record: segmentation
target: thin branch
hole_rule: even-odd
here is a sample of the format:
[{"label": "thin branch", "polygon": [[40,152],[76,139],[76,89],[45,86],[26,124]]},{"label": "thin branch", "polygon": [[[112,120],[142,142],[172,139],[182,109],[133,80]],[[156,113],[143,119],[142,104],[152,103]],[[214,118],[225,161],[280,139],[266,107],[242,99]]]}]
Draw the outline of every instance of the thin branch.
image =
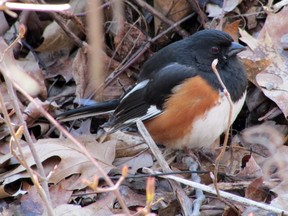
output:
[{"label": "thin branch", "polygon": [[[228,101],[229,105],[229,111],[228,124],[227,128],[225,132],[225,136],[223,145],[222,149],[220,153],[216,159],[215,163],[214,178],[214,183],[216,190],[217,191],[218,191],[217,182],[217,178],[219,167],[220,162],[223,157],[227,147],[228,141],[229,136],[230,126],[232,122],[233,104],[231,99],[230,94],[227,89],[221,78],[217,69],[218,59],[215,59],[212,63],[212,67],[213,71],[215,74],[223,89],[224,94]],[[218,195],[220,199],[220,194],[218,194]]]},{"label": "thin branch", "polygon": [[[161,152],[150,135],[145,126],[141,120],[137,120],[136,122],[138,130],[146,142],[149,146],[153,154],[164,172],[172,172],[168,164],[164,158]],[[191,203],[189,199],[179,184],[173,181],[169,181],[174,191],[177,195],[177,197],[184,213],[184,215],[191,215],[192,213],[192,208]]]},{"label": "thin branch", "polygon": [[28,3],[10,2],[4,2],[4,4],[2,5],[0,4],[1,7],[6,7],[11,10],[18,10],[25,11],[23,10],[40,11],[62,11],[70,9],[70,5],[68,4],[34,4]]},{"label": "thin branch", "polygon": [[200,21],[200,22],[203,27],[205,27],[206,23],[208,20],[207,16],[206,15],[202,10],[199,5],[198,1],[196,0],[188,0],[188,1],[190,4],[193,10],[198,14]]},{"label": "thin branch", "polygon": [[[288,216],[288,211],[262,203],[258,202],[242,197],[226,192],[222,191],[219,191],[220,196],[227,199],[249,206],[253,206],[272,212],[283,215]],[[172,179],[178,182],[186,185],[189,186],[200,189],[204,191],[212,194],[217,195],[217,193],[215,189],[209,186],[208,186],[198,183],[191,181],[175,176],[170,175],[168,176],[161,176],[162,178],[171,179]],[[146,168],[145,170],[149,172],[150,173],[160,173],[158,172],[154,172],[153,170]]]},{"label": "thin branch", "polygon": [[100,90],[97,95],[96,95],[98,99],[102,99],[103,92],[101,86],[103,86],[104,81],[105,77],[103,59],[103,53],[102,55],[103,49],[103,17],[102,10],[97,10],[100,6],[100,1],[89,1],[88,6],[90,9],[87,15],[88,33],[89,46],[88,57],[88,70],[89,78],[92,82],[95,87]]},{"label": "thin branch", "polygon": [[[47,202],[47,207],[49,212],[49,206],[51,206],[51,202],[49,193],[48,182],[45,176],[45,172],[43,166],[35,148],[31,137],[29,133],[28,128],[24,119],[19,105],[16,100],[12,100],[12,103],[16,113],[17,119],[18,117],[19,122],[23,127],[23,129],[24,135],[35,162],[40,175],[43,180],[42,185],[43,188],[47,196],[43,197],[44,202]],[[17,98],[13,86],[11,79],[11,73],[12,73],[10,64],[14,64],[11,60],[12,56],[11,59],[8,54],[8,51],[11,51],[12,47],[19,42],[22,37],[23,39],[23,37],[25,33],[25,27],[22,25],[20,25],[19,30],[19,34],[14,42],[3,51],[0,61],[0,65],[5,81],[9,95],[12,98]],[[17,141],[13,135],[14,140],[17,144]],[[15,132],[10,130],[10,134],[11,133]],[[30,80],[25,80],[29,83]],[[13,72],[15,76],[15,69]],[[20,73],[25,73],[22,71],[20,71]],[[5,110],[5,106],[4,105],[3,110]],[[7,122],[10,119],[6,119]],[[33,177],[32,175],[31,178]]]},{"label": "thin branch", "polygon": [[[14,142],[17,146],[20,154],[24,159],[24,155],[21,146],[19,142],[19,139],[16,134],[13,127],[3,99],[3,96],[0,90],[0,105],[2,108],[2,113],[4,117],[6,125],[8,126],[11,136],[10,144],[11,154],[17,157],[16,154],[13,154],[12,145]],[[31,177],[33,184],[35,185],[38,192],[40,196],[43,201],[49,215],[53,216],[54,214],[51,203],[49,199],[49,189],[48,192],[41,187],[34,177],[33,171],[32,170],[26,162],[27,161],[19,159],[19,162],[26,168],[28,172]],[[17,130],[23,130],[23,125]],[[45,182],[43,182],[43,185],[45,185]],[[48,186],[47,184],[47,188],[48,190]]]}]

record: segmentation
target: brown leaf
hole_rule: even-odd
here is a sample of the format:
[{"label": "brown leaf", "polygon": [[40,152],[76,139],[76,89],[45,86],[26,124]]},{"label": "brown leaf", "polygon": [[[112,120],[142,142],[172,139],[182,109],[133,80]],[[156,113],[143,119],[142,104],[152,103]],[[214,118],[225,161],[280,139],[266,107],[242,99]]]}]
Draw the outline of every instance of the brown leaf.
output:
[{"label": "brown leaf", "polygon": [[44,75],[44,71],[39,67],[39,63],[36,61],[35,60],[35,56],[30,52],[26,57],[25,59],[17,60],[17,64],[22,67],[25,72],[26,73],[36,81],[39,85],[39,95],[42,99],[46,99],[47,97],[47,89],[45,83]]},{"label": "brown leaf", "polygon": [[11,48],[7,50],[8,46],[2,37],[1,39],[0,37],[0,54],[1,52],[0,59],[1,59],[0,64],[0,69],[2,73],[6,74],[11,80],[17,84],[29,94],[33,96],[37,96],[40,92],[41,87],[39,83],[25,72],[23,68],[18,64],[13,55],[12,52]]},{"label": "brown leaf", "polygon": [[115,197],[114,193],[104,193],[99,195],[97,201],[83,208],[86,208],[92,210],[94,213],[94,215],[101,216],[106,216],[113,215],[113,214],[110,209],[114,209],[113,208],[115,201],[116,197]]},{"label": "brown leaf", "polygon": [[246,164],[246,165],[237,175],[237,177],[242,177],[248,179],[253,179],[258,178],[263,176],[263,173],[261,168],[257,163],[253,157],[252,155],[249,160]]},{"label": "brown leaf", "polygon": [[238,30],[240,22],[240,20],[237,20],[231,23],[226,23],[223,30],[224,31],[232,36],[233,40],[236,42],[238,42]]},{"label": "brown leaf", "polygon": [[248,44],[250,49],[240,54],[240,58],[248,60],[248,64],[258,66],[260,61],[264,60],[263,64],[262,61],[259,69],[255,68],[250,68],[253,69],[258,72],[251,73],[250,80],[258,85],[266,96],[275,102],[286,116],[288,116],[288,104],[284,101],[288,101],[288,78],[287,74],[288,68],[287,64],[288,58],[288,54],[284,50],[281,41],[286,34],[285,30],[288,24],[287,19],[283,19],[283,17],[287,17],[288,13],[288,8],[284,7],[278,14],[270,13],[267,18],[265,24],[256,39],[249,35],[244,31],[240,31],[241,36],[241,40]]},{"label": "brown leaf", "polygon": [[121,168],[124,166],[128,166],[129,170],[129,173],[132,174],[136,173],[138,169],[145,167],[151,167],[153,164],[153,159],[150,153],[143,153],[136,156],[131,157],[117,158],[113,164],[119,168]]},{"label": "brown leaf", "polygon": [[88,48],[85,47],[78,49],[77,53],[74,59],[72,66],[72,72],[76,85],[76,98],[79,99],[84,98],[88,98],[92,95],[94,94],[96,87],[91,82],[88,70],[88,62],[87,49]]},{"label": "brown leaf", "polygon": [[42,215],[43,211],[44,211],[43,202],[38,192],[36,187],[27,184],[27,183],[24,185],[24,189],[28,192],[25,195],[21,196],[21,200],[20,198],[21,204],[21,211],[24,212],[29,212],[33,215]]},{"label": "brown leaf", "polygon": [[[50,103],[52,102],[46,101],[42,102],[40,99],[36,98],[35,99],[36,104],[37,102],[37,107],[34,103],[30,102],[24,111],[24,120],[28,123],[26,124],[31,124],[36,120],[43,116],[42,112],[39,110],[38,106],[41,106],[44,110],[48,112],[54,108],[57,105],[54,103]],[[54,107],[53,106],[54,104]]]},{"label": "brown leaf", "polygon": [[146,196],[143,194],[139,194],[132,190],[128,187],[124,185],[119,187],[122,195],[125,202],[128,207],[142,207],[146,206]]},{"label": "brown leaf", "polygon": [[45,74],[45,78],[48,79],[60,75],[64,78],[66,82],[68,82],[73,78],[72,73],[72,63],[74,59],[70,58],[69,59],[67,55],[65,55],[59,58],[58,53],[54,53],[49,56],[51,58],[51,55],[53,55],[56,57],[52,57],[52,59],[56,58],[53,62],[51,66],[47,68],[47,70]]},{"label": "brown leaf", "polygon": [[[192,10],[191,6],[187,0],[179,0],[175,1],[167,0],[155,0],[154,3],[154,8],[170,20],[176,22],[180,20],[192,12]],[[156,17],[154,19],[155,32],[158,34],[167,29],[169,26]],[[163,43],[169,36],[168,32],[168,36],[160,38],[161,39],[157,40]]]},{"label": "brown leaf", "polygon": [[[93,178],[94,175],[101,177],[102,175],[80,150],[77,146],[67,139],[41,139],[36,143],[34,144],[41,161],[49,160],[51,157],[51,160],[55,160],[58,156],[61,160],[57,167],[54,171],[49,179],[50,183],[56,184],[65,178],[73,174],[81,174],[80,178],[76,181],[71,184],[68,189],[72,190],[76,189],[80,189],[86,187],[82,182],[83,177],[88,180]],[[95,141],[95,137],[91,135],[90,136],[84,135],[86,136],[78,137],[78,139],[87,149],[90,153],[98,162],[105,172],[109,172],[113,168],[112,163],[114,159],[115,155],[115,142],[111,141],[104,143],[99,143]],[[25,167],[19,166],[11,171],[2,175],[0,179],[2,180],[4,185],[22,178],[26,178],[30,176],[25,172]],[[32,156],[28,147],[24,147],[23,150],[25,155],[25,159],[30,167],[35,164]]]},{"label": "brown leaf", "polygon": [[268,194],[267,188],[265,189],[263,185],[263,179],[264,178],[260,177],[254,180],[254,181],[250,183],[245,192],[245,197],[249,199],[251,199],[258,202],[265,202]]},{"label": "brown leaf", "polygon": [[[259,126],[255,126],[251,128],[246,129],[243,134],[243,140],[249,140],[250,143],[255,143],[265,147],[265,151],[266,157],[260,157],[258,160],[261,165],[263,172],[263,177],[265,181],[273,181],[278,178],[281,182],[281,183],[286,184],[288,177],[287,173],[288,169],[288,159],[286,154],[287,150],[287,146],[283,145],[283,136],[276,129],[271,126],[265,125],[261,125]],[[263,154],[263,151],[258,153]]]},{"label": "brown leaf", "polygon": [[138,135],[133,134],[125,133],[121,131],[116,131],[116,132],[109,135],[108,134],[107,140],[115,140],[117,141],[116,148],[116,158],[129,157],[137,155],[142,152],[146,151],[149,148],[146,143],[145,144],[143,138]]},{"label": "brown leaf", "polygon": [[[36,50],[40,52],[51,52],[68,49],[69,50],[73,48],[75,44],[73,40],[69,37],[67,35],[58,24],[54,21],[54,22],[47,26],[43,34],[44,41],[43,42]],[[85,12],[86,6],[86,0],[78,1],[80,0],[70,0],[69,3],[71,7],[70,9],[70,13],[81,13]],[[74,23],[71,19],[68,19],[68,20],[65,24],[69,29],[73,33],[78,36],[81,35],[81,28]]]},{"label": "brown leaf", "polygon": [[[127,58],[130,56],[138,49],[146,43],[147,38],[136,26],[131,24],[127,22],[124,22],[124,24],[121,30],[122,31],[118,31],[114,38],[114,41],[116,49],[115,51],[118,53],[122,60],[123,59]],[[143,62],[143,57],[142,60]]]},{"label": "brown leaf", "polygon": [[[116,79],[109,85],[103,89],[103,85],[99,90],[99,86],[95,86],[95,81],[91,78],[92,76],[88,70],[88,63],[87,50],[84,46],[84,48],[79,49],[75,57],[73,62],[72,69],[73,77],[76,83],[76,99],[79,100],[85,98],[91,98],[97,100],[95,101],[108,100],[119,98],[123,94],[122,85],[127,89],[129,85],[130,87],[134,83],[126,74],[122,74],[119,78],[121,85],[119,83],[117,79]],[[119,63],[109,57],[105,54],[103,54],[103,59],[105,68],[106,76],[110,75],[111,72],[115,70],[119,67]],[[99,94],[101,97],[99,98]]]},{"label": "brown leaf", "polygon": [[67,188],[76,181],[77,181],[78,177],[77,175],[73,175],[67,179],[63,179],[62,181],[55,185],[53,185],[49,187],[49,191],[51,199],[52,205],[53,207],[57,207],[59,205],[64,204],[68,204],[69,201],[73,192],[73,191],[65,189]]}]

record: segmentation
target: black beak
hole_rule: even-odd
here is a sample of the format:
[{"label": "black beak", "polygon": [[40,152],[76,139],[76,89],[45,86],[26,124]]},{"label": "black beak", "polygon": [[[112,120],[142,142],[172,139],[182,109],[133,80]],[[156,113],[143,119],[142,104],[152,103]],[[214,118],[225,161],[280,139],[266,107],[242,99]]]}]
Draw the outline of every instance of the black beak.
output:
[{"label": "black beak", "polygon": [[226,57],[227,55],[227,59],[228,58],[237,54],[242,51],[246,49],[246,48],[238,43],[234,42],[232,42],[232,43],[228,49],[227,53]]}]

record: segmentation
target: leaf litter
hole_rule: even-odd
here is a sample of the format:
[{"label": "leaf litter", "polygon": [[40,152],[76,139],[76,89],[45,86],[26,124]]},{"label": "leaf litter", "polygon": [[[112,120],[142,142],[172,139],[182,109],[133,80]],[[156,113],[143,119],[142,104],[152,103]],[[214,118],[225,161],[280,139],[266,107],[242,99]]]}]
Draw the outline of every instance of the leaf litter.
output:
[{"label": "leaf litter", "polygon": [[[112,1],[106,1],[101,7],[104,17],[103,27],[105,36],[101,40],[105,46],[102,53],[108,85],[101,91],[103,101],[118,98],[134,83],[141,66],[151,55],[162,47],[197,31],[203,24],[207,27],[223,29],[231,34],[235,40],[246,45],[248,49],[239,55],[244,64],[250,82],[245,106],[233,127],[230,145],[221,161],[219,187],[249,199],[258,201],[287,211],[288,196],[287,179],[287,135],[288,95],[287,64],[288,60],[287,19],[288,8],[283,0],[276,5],[271,5],[254,1],[249,2],[234,0],[224,5],[222,1],[184,1],[154,0],[154,7],[148,7],[146,1],[124,1],[122,29],[115,31],[114,6]],[[14,79],[30,91],[42,107],[54,116],[66,110],[74,109],[75,103],[85,99],[92,101],[98,98],[97,87],[93,83],[88,72],[88,51],[86,46],[77,47],[73,38],[67,35],[50,12],[19,12],[19,18],[10,18],[8,14],[1,11],[1,54],[14,39],[20,24],[26,25],[27,31],[22,44],[9,51],[9,55],[1,64],[1,73],[7,73],[3,63],[13,65],[8,70],[13,70],[23,78],[23,83],[16,74]],[[10,98],[5,82],[1,82],[0,87],[5,106],[8,111],[12,126],[16,130],[20,125],[12,100],[19,104],[41,162],[48,177],[50,195],[56,215],[82,215],[109,215],[123,213],[113,193],[95,194],[83,180],[93,182],[96,175],[100,178],[97,183],[99,188],[108,188],[99,171],[79,148],[67,139],[46,120],[36,106],[29,102],[18,91],[17,98]],[[155,171],[160,169],[144,140],[136,133],[119,131],[107,136],[105,140],[98,140],[95,133],[102,124],[106,122],[109,115],[105,114],[91,118],[63,124],[77,138],[115,183],[121,175],[123,166],[128,164],[128,176],[118,189],[132,214],[146,206],[146,179],[131,177],[144,174],[143,167],[152,167]],[[17,212],[21,215],[48,215],[41,197],[37,195],[37,187],[30,182],[31,177],[24,166],[9,152],[10,132],[3,115],[0,117],[0,160],[1,174],[0,197],[7,199],[1,202],[2,214],[11,215]],[[157,177],[155,202],[152,207],[153,213],[160,215],[172,215],[181,214],[181,204],[167,181]],[[69,13],[61,12],[60,21],[83,42],[86,40],[87,27],[85,21],[87,13],[87,1],[71,0]],[[209,215],[224,214],[228,215],[236,209],[244,215],[255,214],[255,215],[268,214],[264,210],[231,201],[229,206],[212,195],[206,194],[205,202],[201,207],[201,214]],[[202,154],[194,154],[202,170],[213,172],[215,159],[220,149]],[[184,171],[188,168],[178,159],[179,153],[166,154],[162,151],[174,171]],[[25,138],[21,138],[21,143],[25,161],[37,173],[36,165]],[[184,191],[188,194],[191,201],[196,200],[194,188],[185,187]],[[212,184],[210,174],[199,174],[202,183]],[[148,41],[158,36],[160,38],[147,46]],[[36,90],[22,84],[30,83],[36,86]],[[181,23],[181,19],[194,13],[188,20]],[[165,33],[174,22],[176,28]],[[19,156],[19,149],[13,145],[15,151]],[[182,174],[182,178],[189,178],[188,174]]]}]

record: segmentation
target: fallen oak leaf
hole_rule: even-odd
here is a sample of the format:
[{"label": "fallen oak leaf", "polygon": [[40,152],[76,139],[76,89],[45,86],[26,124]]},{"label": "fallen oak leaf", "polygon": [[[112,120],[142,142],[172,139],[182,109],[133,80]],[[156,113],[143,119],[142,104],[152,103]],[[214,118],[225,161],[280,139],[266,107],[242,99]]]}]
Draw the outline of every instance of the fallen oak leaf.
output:
[{"label": "fallen oak leaf", "polygon": [[[281,39],[285,31],[280,29],[286,29],[288,22],[280,22],[279,24],[275,25],[281,18],[288,14],[288,8],[284,8],[282,11],[276,14],[269,14],[264,26],[260,32],[257,39],[253,37],[243,30],[239,30],[241,37],[240,39],[247,44],[250,49],[244,52],[239,55],[243,61],[247,71],[249,80],[258,86],[259,86],[265,95],[277,104],[286,117],[288,115],[288,104],[285,102],[288,101],[288,73],[287,75],[288,67],[287,63],[288,61],[288,57],[281,44]],[[252,71],[255,72],[248,73]]]},{"label": "fallen oak leaf", "polygon": [[[93,165],[81,151],[81,150],[68,139],[42,139],[34,144],[39,157],[42,162],[51,160],[59,162],[54,157],[62,159],[57,165],[57,168],[54,170],[49,179],[49,183],[57,184],[58,182],[67,177],[74,174],[81,174],[78,180],[74,182],[67,189],[71,190],[84,188],[86,185],[82,183],[82,179],[92,179],[93,176],[97,176],[102,177],[101,173]],[[91,154],[98,162],[105,172],[109,172],[113,168],[112,163],[115,157],[115,149],[116,141],[110,141],[103,143],[98,143],[93,135],[77,137],[78,139],[88,150]],[[0,180],[3,185],[25,178],[30,178],[24,166],[20,165],[12,171],[3,174],[0,176]],[[23,150],[27,163],[30,167],[35,165],[32,155],[28,147],[24,147]]]}]

